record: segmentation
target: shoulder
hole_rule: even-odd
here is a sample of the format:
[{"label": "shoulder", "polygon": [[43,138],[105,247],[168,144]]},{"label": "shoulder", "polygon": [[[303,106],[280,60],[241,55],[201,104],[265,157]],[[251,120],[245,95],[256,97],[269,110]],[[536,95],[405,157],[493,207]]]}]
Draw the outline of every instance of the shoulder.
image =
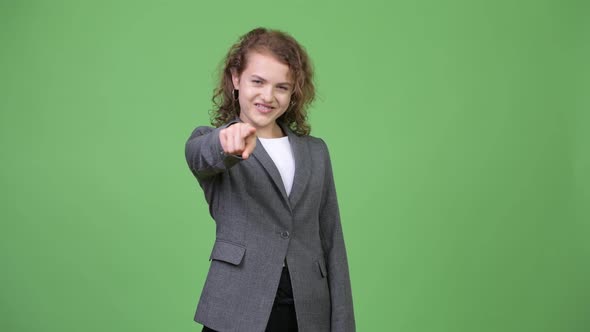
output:
[{"label": "shoulder", "polygon": [[322,148],[326,145],[323,139],[314,136],[308,135],[300,135],[302,136],[297,136],[299,140],[300,140],[312,148]]},{"label": "shoulder", "polygon": [[214,131],[218,131],[229,126],[229,125],[233,124],[237,122],[236,120],[233,120],[219,127],[214,127],[205,125],[199,126],[196,127],[192,132],[189,139],[195,137],[201,136],[207,134],[208,134]]},{"label": "shoulder", "polygon": [[305,142],[312,152],[314,152],[322,155],[324,158],[329,160],[329,153],[328,146],[324,139],[323,139],[319,137],[309,135],[305,135],[303,136],[299,136],[300,139]]},{"label": "shoulder", "polygon": [[321,144],[325,141],[321,138],[316,136],[308,135],[298,135],[294,133],[292,134],[296,135],[299,139],[306,141],[309,144]]},{"label": "shoulder", "polygon": [[309,135],[304,136],[310,141],[310,144],[312,144],[318,147],[320,147],[326,150],[328,149],[328,144],[325,139],[315,136]]},{"label": "shoulder", "polygon": [[210,132],[216,129],[217,128],[213,127],[204,125],[202,126],[198,126],[193,130],[192,134],[205,134]]}]

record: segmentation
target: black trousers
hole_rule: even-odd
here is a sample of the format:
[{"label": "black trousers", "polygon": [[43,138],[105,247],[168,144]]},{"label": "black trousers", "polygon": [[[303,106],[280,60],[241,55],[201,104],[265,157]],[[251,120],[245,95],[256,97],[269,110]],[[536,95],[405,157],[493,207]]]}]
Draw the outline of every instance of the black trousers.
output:
[{"label": "black trousers", "polygon": [[[297,332],[298,329],[291,282],[287,265],[285,264],[283,268],[279,284],[268,323],[265,332]],[[201,332],[218,332],[205,326],[204,326]]]}]

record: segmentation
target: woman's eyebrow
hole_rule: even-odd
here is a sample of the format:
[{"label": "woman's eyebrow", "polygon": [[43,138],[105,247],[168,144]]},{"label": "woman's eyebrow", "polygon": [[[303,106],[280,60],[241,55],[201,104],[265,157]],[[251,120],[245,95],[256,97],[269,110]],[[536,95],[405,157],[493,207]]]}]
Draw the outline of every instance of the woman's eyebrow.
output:
[{"label": "woman's eyebrow", "polygon": [[266,82],[266,79],[263,78],[257,75],[251,75],[251,78],[257,79],[262,81],[265,82]]},{"label": "woman's eyebrow", "polygon": [[[267,80],[257,75],[251,75],[251,78],[254,78],[260,80],[264,82],[268,81]],[[282,83],[277,83],[277,85],[286,85],[291,86],[293,85],[289,82],[280,82]]]}]

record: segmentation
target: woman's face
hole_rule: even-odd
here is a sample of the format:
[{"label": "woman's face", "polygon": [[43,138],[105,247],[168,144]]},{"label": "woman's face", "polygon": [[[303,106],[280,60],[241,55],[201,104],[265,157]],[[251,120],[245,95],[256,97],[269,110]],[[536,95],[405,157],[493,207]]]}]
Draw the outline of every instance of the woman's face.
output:
[{"label": "woman's face", "polygon": [[291,80],[289,66],[280,62],[270,55],[256,52],[250,52],[247,57],[246,63],[246,67],[240,76],[237,76],[235,72],[232,76],[233,86],[239,91],[240,119],[244,122],[249,123],[257,129],[257,136],[262,137],[279,137],[283,136],[280,128],[276,123],[276,119],[280,117],[288,108],[293,88],[293,84]]}]

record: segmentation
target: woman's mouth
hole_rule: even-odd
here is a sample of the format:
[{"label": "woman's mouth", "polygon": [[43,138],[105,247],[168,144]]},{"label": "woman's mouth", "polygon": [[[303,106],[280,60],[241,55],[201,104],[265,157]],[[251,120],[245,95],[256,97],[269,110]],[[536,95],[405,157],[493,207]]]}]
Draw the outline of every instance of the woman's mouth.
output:
[{"label": "woman's mouth", "polygon": [[269,105],[257,103],[254,104],[257,110],[262,113],[268,113],[275,109],[274,108],[274,107],[269,106]]}]

